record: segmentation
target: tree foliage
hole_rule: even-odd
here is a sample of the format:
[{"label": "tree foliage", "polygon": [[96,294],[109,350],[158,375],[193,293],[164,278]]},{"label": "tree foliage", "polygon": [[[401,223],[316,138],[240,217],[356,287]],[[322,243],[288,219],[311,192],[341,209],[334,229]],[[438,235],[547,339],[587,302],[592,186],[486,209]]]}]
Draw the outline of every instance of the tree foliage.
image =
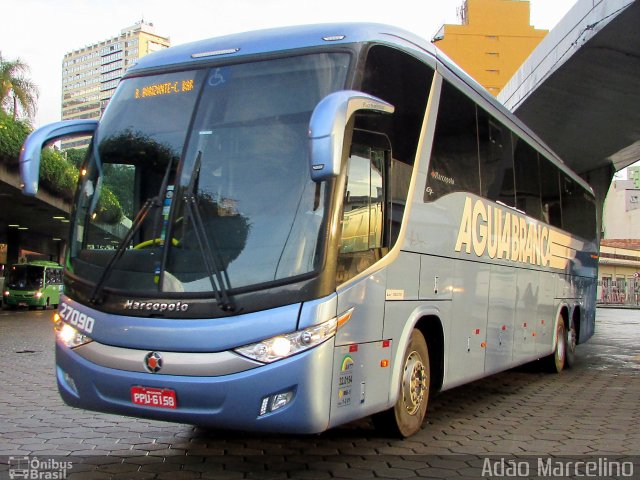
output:
[{"label": "tree foliage", "polygon": [[37,105],[38,90],[36,85],[26,76],[29,71],[29,66],[20,59],[12,60],[4,60],[0,51],[0,106],[2,110],[12,115],[13,119],[23,116],[30,118],[34,117]]},{"label": "tree foliage", "polygon": [[79,176],[79,172],[77,168],[67,161],[61,153],[51,148],[43,149],[41,160],[40,171],[40,185],[48,191],[70,202],[72,201]]},{"label": "tree foliage", "polygon": [[[60,197],[69,202],[73,201],[74,196],[79,177],[79,169],[64,157],[63,153],[51,148],[43,149],[41,160],[40,173],[40,182],[41,186],[51,193]],[[96,212],[97,216],[96,221],[112,224],[119,222],[123,215],[123,211],[117,196],[112,191],[106,184],[101,190]]]},{"label": "tree foliage", "polygon": [[73,164],[76,168],[80,168],[86,157],[88,148],[87,147],[83,148],[71,148],[65,150],[65,154],[68,161]]},{"label": "tree foliage", "polygon": [[[52,148],[45,148],[42,153],[40,167],[40,185],[45,191],[72,203],[79,176],[79,169],[76,165],[77,158],[84,157],[86,150],[80,149],[70,155],[71,159],[66,159],[69,155]],[[20,150],[31,128],[27,122],[13,119],[11,115],[0,111],[0,162],[13,170],[17,170]],[[118,198],[108,185],[102,189],[97,208],[97,220],[107,223],[118,223],[123,215],[122,207]]]},{"label": "tree foliage", "polygon": [[0,162],[11,165],[12,164],[17,165],[19,154],[24,141],[31,129],[27,122],[15,120],[4,112],[0,111]]}]

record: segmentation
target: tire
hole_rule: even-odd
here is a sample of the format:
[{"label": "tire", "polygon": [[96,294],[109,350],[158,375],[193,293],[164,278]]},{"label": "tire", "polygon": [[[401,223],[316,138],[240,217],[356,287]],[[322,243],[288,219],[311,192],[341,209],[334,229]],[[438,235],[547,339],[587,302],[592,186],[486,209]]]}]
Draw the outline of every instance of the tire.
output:
[{"label": "tire", "polygon": [[576,355],[577,333],[574,320],[572,318],[569,323],[569,327],[566,331],[566,345],[565,364],[565,368],[571,368],[575,365]]},{"label": "tire", "polygon": [[420,430],[425,417],[428,403],[431,377],[428,349],[427,344],[420,330],[414,329],[402,359],[403,367],[400,372],[398,399],[394,407],[376,414],[372,417],[375,428],[382,433],[396,437],[406,438],[415,434]]},{"label": "tire", "polygon": [[563,319],[561,318],[557,321],[556,334],[556,341],[554,351],[553,353],[544,359],[546,370],[552,373],[560,373],[564,368],[566,361],[567,343],[567,336],[565,332],[565,327]]}]

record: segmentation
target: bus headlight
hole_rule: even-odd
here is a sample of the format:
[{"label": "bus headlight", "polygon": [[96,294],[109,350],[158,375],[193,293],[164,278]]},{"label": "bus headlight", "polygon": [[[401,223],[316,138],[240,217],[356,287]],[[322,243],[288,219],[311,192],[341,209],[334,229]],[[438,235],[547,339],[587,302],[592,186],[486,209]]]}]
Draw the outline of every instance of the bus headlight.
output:
[{"label": "bus headlight", "polygon": [[43,295],[42,292],[38,291],[34,293],[34,297],[38,299],[40,299],[42,296]]},{"label": "bus headlight", "polygon": [[301,330],[290,333],[277,336],[262,341],[237,348],[235,352],[246,357],[265,363],[269,363],[286,358],[314,347],[334,336],[337,328],[338,319],[334,318],[326,322]]},{"label": "bus headlight", "polygon": [[74,348],[88,343],[93,340],[88,336],[79,331],[70,325],[60,321],[54,327],[57,339],[62,343],[69,348]]}]

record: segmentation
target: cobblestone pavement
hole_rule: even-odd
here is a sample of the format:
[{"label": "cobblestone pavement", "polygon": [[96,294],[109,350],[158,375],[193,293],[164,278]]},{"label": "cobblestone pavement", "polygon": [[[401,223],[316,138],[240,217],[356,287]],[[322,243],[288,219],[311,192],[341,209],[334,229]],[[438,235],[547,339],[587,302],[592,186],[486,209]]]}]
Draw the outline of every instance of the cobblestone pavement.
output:
[{"label": "cobblestone pavement", "polygon": [[[314,436],[292,436],[213,431],[181,425],[83,411],[67,407],[59,397],[55,386],[51,311],[0,313],[0,478],[36,478],[14,468],[18,459],[43,462],[54,470],[72,461],[65,478],[126,479],[209,479],[442,478],[480,478],[488,460],[499,462],[501,457],[530,461],[551,456],[597,459],[607,467],[613,459],[634,462],[621,476],[634,467],[632,478],[640,478],[640,316],[639,310],[598,309],[597,335],[578,349],[577,366],[558,375],[540,373],[532,368],[516,369],[443,393],[431,400],[427,419],[420,433],[405,441],[378,436],[367,419]],[[530,478],[541,472],[530,470]]]}]

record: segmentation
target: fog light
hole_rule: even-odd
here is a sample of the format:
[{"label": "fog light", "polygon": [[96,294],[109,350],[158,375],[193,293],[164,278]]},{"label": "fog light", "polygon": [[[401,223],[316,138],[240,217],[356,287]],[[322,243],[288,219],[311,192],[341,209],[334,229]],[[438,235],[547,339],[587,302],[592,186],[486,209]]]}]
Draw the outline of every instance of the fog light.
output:
[{"label": "fog light", "polygon": [[274,395],[272,400],[271,411],[277,410],[285,406],[289,403],[293,396],[293,392],[284,392],[286,393],[281,393]]},{"label": "fog light", "polygon": [[78,390],[74,380],[67,372],[61,369],[60,369],[64,381],[67,386],[77,395],[78,395]]},{"label": "fog light", "polygon": [[284,407],[290,403],[294,396],[294,391],[287,391],[273,394],[262,399],[260,408],[259,412],[259,416],[265,415],[265,414],[273,412]]}]

